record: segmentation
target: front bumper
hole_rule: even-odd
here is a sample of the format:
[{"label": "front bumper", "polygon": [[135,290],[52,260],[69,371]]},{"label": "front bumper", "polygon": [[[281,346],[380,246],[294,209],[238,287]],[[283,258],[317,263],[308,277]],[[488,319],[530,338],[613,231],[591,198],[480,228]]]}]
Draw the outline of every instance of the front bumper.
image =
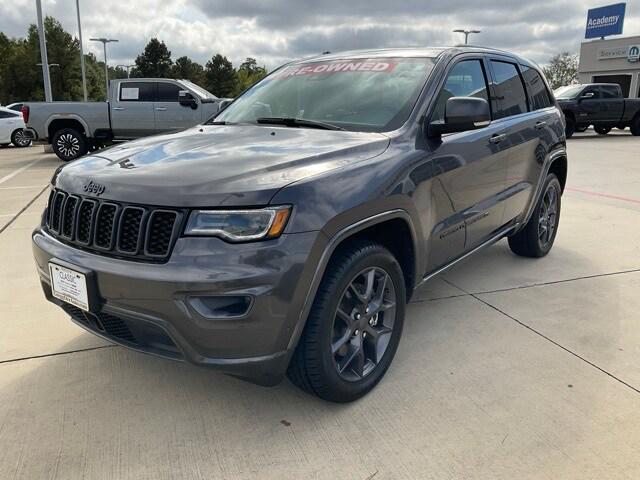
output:
[{"label": "front bumper", "polygon": [[[285,374],[291,352],[290,341],[301,319],[301,312],[321,254],[326,243],[324,235],[314,232],[283,235],[275,240],[238,244],[227,243],[217,238],[180,238],[176,243],[169,261],[163,264],[144,263],[117,259],[79,250],[59,242],[39,228],[32,235],[34,254],[43,289],[48,300],[59,305],[82,327],[113,342],[151,354],[219,368],[226,372],[265,385],[278,383]],[[48,264],[51,260],[69,266],[90,271],[93,279],[90,284],[97,300],[89,315],[51,296]],[[201,311],[201,299],[218,296],[239,296],[252,299],[247,312],[233,317],[214,317]]]}]

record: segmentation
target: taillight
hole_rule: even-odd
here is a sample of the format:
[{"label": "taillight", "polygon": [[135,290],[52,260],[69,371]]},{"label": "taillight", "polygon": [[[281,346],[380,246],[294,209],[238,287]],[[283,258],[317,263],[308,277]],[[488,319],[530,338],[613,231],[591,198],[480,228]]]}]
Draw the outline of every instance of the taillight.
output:
[{"label": "taillight", "polygon": [[21,112],[23,116],[24,123],[27,124],[29,119],[29,107],[25,105],[24,104],[21,108]]}]

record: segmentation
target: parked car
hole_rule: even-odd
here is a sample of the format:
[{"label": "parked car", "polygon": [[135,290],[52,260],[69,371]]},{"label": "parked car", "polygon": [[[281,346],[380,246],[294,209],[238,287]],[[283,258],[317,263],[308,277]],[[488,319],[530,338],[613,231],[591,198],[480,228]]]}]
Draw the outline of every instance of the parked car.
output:
[{"label": "parked car", "polygon": [[154,79],[136,79],[111,80],[109,102],[27,102],[23,109],[27,126],[33,137],[50,143],[57,156],[64,161],[72,160],[84,155],[90,150],[120,141],[133,139],[155,134],[178,131],[202,123],[219,110],[219,106],[222,100],[200,87],[186,80]]},{"label": "parked car", "polygon": [[329,401],[348,402],[363,396],[380,381],[390,365],[400,341],[407,304],[416,288],[470,255],[507,236],[511,251],[523,257],[544,257],[551,249],[556,236],[567,169],[563,117],[538,66],[504,51],[464,46],[452,48],[391,49],[329,54],[292,63],[267,76],[206,124],[177,133],[132,141],[63,166],[55,173],[42,223],[32,234],[34,254],[46,298],[66,311],[77,324],[101,337],[143,352],[211,367],[267,386],[279,382],[287,372],[294,384]]},{"label": "parked car", "polygon": [[23,119],[22,114],[6,107],[0,107],[0,146],[5,147],[12,143],[17,147],[26,147],[31,145],[31,140],[24,132],[25,125]]},{"label": "parked car", "polygon": [[631,133],[636,136],[640,135],[640,99],[625,99],[619,84],[594,83],[565,86],[555,91],[555,96],[566,118],[566,137],[570,138],[575,131],[582,131],[592,124],[595,131],[603,135],[608,133],[614,127],[624,130],[626,127],[630,127]]}]

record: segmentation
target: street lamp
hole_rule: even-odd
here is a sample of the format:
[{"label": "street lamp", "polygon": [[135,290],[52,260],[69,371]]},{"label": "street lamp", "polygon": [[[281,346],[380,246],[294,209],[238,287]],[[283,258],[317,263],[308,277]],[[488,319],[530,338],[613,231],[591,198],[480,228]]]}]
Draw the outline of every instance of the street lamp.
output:
[{"label": "street lamp", "polygon": [[112,42],[118,42],[118,39],[96,38],[90,38],[90,42],[91,41],[101,42],[103,44],[104,56],[105,71],[106,93],[106,99],[108,102],[109,96],[109,79],[108,74],[107,57],[106,44]]},{"label": "street lamp", "polygon": [[[60,64],[56,63],[49,63],[47,64],[49,68],[52,67],[56,67],[60,68]],[[47,101],[53,101],[53,95],[51,87],[48,88],[50,88],[50,92],[49,94],[51,98]],[[44,64],[40,62],[35,65],[39,66],[41,66]],[[50,76],[49,79],[50,81]],[[48,69],[47,70],[48,72]]]},{"label": "street lamp", "polygon": [[117,66],[116,64],[116,68],[121,67],[127,71],[127,78],[130,78],[130,70],[135,67],[135,64],[131,65],[118,64]]},{"label": "street lamp", "polygon": [[456,29],[452,31],[458,33],[463,33],[465,36],[465,44],[468,44],[468,38],[469,34],[474,33],[481,33],[481,31],[479,30],[472,30],[460,29]]}]

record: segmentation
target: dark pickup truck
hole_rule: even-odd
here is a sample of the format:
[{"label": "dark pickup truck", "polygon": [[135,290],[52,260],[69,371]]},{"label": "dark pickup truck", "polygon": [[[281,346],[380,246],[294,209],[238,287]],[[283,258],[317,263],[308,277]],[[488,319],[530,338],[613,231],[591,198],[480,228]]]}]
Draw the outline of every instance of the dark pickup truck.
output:
[{"label": "dark pickup truck", "polygon": [[586,129],[589,125],[593,125],[595,131],[599,134],[605,135],[614,127],[623,129],[630,126],[632,134],[636,136],[640,135],[640,99],[625,99],[619,84],[597,83],[592,84],[579,84],[562,87],[554,92],[559,105],[566,117],[566,137],[570,138],[574,132]]}]

